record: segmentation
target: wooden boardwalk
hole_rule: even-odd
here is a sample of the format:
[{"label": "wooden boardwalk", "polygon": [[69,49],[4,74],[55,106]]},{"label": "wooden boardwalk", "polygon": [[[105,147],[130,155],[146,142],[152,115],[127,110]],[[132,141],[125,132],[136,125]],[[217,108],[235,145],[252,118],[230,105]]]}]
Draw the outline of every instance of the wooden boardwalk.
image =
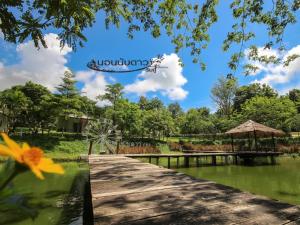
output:
[{"label": "wooden boardwalk", "polygon": [[189,167],[191,159],[196,159],[196,165],[199,166],[201,158],[209,158],[212,165],[217,165],[217,157],[226,163],[227,165],[229,161],[229,157],[231,157],[234,164],[238,164],[238,160],[249,160],[249,159],[253,160],[260,157],[269,158],[272,164],[275,164],[276,162],[275,158],[283,154],[282,152],[265,152],[257,151],[259,152],[249,151],[239,151],[235,152],[208,152],[194,153],[160,154],[127,154],[122,156],[133,158],[147,158],[150,164],[152,159],[155,159],[158,166],[159,162],[159,158],[164,158],[168,160],[167,167],[171,169],[171,159],[176,157],[177,161],[176,166],[179,167],[180,158],[184,158],[184,167]]},{"label": "wooden boardwalk", "polygon": [[265,197],[259,196],[244,192],[206,180],[195,179],[183,174],[164,168],[159,167],[155,165],[140,162],[139,160],[122,156],[93,156],[89,156],[91,191],[93,208],[94,224],[158,224],[162,225],[171,224],[241,224],[260,224],[264,225],[269,224],[287,224],[291,225],[300,224],[300,207],[272,200]]}]

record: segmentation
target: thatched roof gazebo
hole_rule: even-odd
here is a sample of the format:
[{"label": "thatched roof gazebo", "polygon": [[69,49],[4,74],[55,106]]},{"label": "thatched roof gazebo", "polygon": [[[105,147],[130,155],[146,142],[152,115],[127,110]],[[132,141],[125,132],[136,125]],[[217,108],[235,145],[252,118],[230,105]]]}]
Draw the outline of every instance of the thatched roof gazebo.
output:
[{"label": "thatched roof gazebo", "polygon": [[250,143],[250,134],[253,134],[255,142],[255,146],[257,152],[258,149],[257,142],[257,138],[260,137],[266,136],[270,136],[272,137],[274,150],[275,152],[275,141],[274,137],[277,136],[282,136],[286,134],[283,131],[272,128],[256,122],[249,120],[248,121],[230,130],[225,133],[231,135],[232,143],[232,150],[234,151],[233,141],[233,137],[236,136],[244,136],[248,135],[249,141]]}]

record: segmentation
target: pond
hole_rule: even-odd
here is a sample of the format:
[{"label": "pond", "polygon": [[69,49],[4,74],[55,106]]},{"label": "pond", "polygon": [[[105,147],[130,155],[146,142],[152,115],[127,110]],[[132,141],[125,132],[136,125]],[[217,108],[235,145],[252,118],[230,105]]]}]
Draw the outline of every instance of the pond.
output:
[{"label": "pond", "polygon": [[8,204],[8,202],[3,202],[3,199],[0,200],[0,224],[13,225],[41,225],[45,224],[54,225],[58,224],[75,225],[83,224],[83,201],[87,187],[88,173],[88,168],[87,164],[83,163],[69,162],[71,163],[62,163],[65,170],[65,174],[61,176],[52,174],[46,174],[45,180],[38,180],[31,172],[27,172],[19,176],[15,179],[11,188],[15,194],[14,196],[10,198],[10,202],[26,204],[26,207],[19,207],[17,208],[13,205]]},{"label": "pond", "polygon": [[213,166],[204,167],[180,168],[176,170],[191,176],[214,181],[218,183],[233,187],[241,190],[250,192],[255,194],[262,195],[288,203],[300,205],[300,157],[292,158],[294,157],[281,157],[277,159],[278,165],[261,165],[253,166],[235,165]]}]

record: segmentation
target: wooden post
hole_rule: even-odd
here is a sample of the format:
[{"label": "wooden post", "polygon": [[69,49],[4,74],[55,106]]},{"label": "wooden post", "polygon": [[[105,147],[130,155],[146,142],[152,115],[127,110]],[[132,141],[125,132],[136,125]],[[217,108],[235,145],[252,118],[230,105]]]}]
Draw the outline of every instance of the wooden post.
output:
[{"label": "wooden post", "polygon": [[159,157],[157,157],[156,160],[156,164],[159,165]]},{"label": "wooden post", "polygon": [[251,151],[251,143],[250,136],[250,132],[248,132],[248,139],[249,151]]},{"label": "wooden post", "polygon": [[258,150],[257,139],[256,132],[254,129],[254,134],[255,146],[257,152]]},{"label": "wooden post", "polygon": [[272,133],[272,137],[273,147],[274,152],[276,152],[276,145],[274,135],[274,133]]},{"label": "wooden post", "polygon": [[170,156],[168,156],[168,168],[170,168]]},{"label": "wooden post", "polygon": [[185,167],[189,167],[189,157],[188,156],[184,156],[184,161]]},{"label": "wooden post", "polygon": [[232,152],[234,152],[234,148],[233,135],[231,133],[231,142],[232,148]]},{"label": "wooden post", "polygon": [[271,157],[271,164],[274,165],[276,164],[276,161],[274,156],[272,154]]},{"label": "wooden post", "polygon": [[196,156],[196,164],[198,168],[199,166],[199,158],[200,157]]},{"label": "wooden post", "polygon": [[238,162],[238,156],[236,154],[234,157],[234,162],[237,166]]},{"label": "wooden post", "polygon": [[177,157],[177,168],[179,168],[179,157]]},{"label": "wooden post", "polygon": [[117,141],[116,153],[118,154],[119,152],[119,147],[120,143],[121,142]]},{"label": "wooden post", "polygon": [[225,164],[228,164],[228,156],[225,156]]},{"label": "wooden post", "polygon": [[92,153],[92,151],[93,141],[90,141],[89,150],[88,151],[88,155],[91,155]]},{"label": "wooden post", "polygon": [[214,154],[212,157],[212,165],[216,165],[216,156]]}]

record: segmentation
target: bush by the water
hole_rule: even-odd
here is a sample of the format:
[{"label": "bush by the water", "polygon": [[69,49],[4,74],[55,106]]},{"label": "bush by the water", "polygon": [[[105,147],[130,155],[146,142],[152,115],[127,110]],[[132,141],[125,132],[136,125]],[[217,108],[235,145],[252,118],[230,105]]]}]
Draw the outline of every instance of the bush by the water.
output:
[{"label": "bush by the water", "polygon": [[185,150],[190,150],[198,152],[211,151],[231,151],[232,149],[231,145],[224,145],[226,144],[220,145],[222,144],[214,145],[201,145],[189,143],[184,143],[182,147],[184,151]]},{"label": "bush by the water", "polygon": [[160,152],[160,150],[155,146],[121,146],[118,152],[118,154],[141,154],[154,153],[159,154]]},{"label": "bush by the water", "polygon": [[182,149],[182,145],[176,142],[169,142],[167,143],[170,150],[173,151],[181,151]]}]

